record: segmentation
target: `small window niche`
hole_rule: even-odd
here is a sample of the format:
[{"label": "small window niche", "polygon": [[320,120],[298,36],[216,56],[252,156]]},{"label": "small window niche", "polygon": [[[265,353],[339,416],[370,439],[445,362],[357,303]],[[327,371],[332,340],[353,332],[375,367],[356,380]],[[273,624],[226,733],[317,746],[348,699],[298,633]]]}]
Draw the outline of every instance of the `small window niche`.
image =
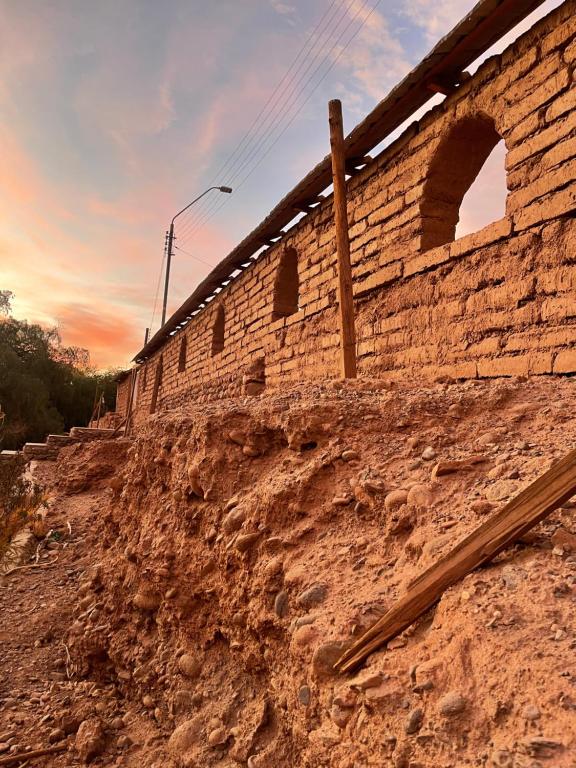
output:
[{"label": "small window niche", "polygon": [[183,372],[186,370],[187,358],[187,339],[186,335],[183,335],[180,343],[178,363],[178,372]]},{"label": "small window niche", "polygon": [[274,283],[273,304],[273,308],[272,319],[274,320],[292,315],[299,310],[299,289],[298,256],[296,250],[290,247],[284,250],[280,258]]},{"label": "small window niche", "polygon": [[219,354],[223,351],[224,347],[225,323],[225,311],[222,304],[218,304],[216,308],[213,324],[212,331],[211,356],[215,356]]},{"label": "small window niche", "polygon": [[156,368],[153,388],[150,409],[151,414],[155,413],[157,407],[159,394],[161,388],[163,375],[163,360],[161,356],[157,364]]}]

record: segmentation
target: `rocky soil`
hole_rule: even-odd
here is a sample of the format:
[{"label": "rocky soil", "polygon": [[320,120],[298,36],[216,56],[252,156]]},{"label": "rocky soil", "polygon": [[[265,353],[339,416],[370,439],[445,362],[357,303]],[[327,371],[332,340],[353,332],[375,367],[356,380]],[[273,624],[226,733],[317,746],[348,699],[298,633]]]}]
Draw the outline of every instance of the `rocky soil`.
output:
[{"label": "rocky soil", "polygon": [[332,664],[345,646],[385,612],[416,575],[576,445],[576,383],[570,379],[540,379],[448,382],[425,388],[396,386],[377,381],[300,386],[275,394],[201,405],[155,417],[131,439],[62,449],[58,462],[45,462],[34,470],[49,495],[48,530],[37,565],[0,577],[0,758],[53,745],[63,751],[17,764],[60,767],[87,764],[138,767],[358,768],[563,767],[576,766],[576,518],[569,503],[493,562],[448,590],[436,607],[351,676],[334,676]]}]

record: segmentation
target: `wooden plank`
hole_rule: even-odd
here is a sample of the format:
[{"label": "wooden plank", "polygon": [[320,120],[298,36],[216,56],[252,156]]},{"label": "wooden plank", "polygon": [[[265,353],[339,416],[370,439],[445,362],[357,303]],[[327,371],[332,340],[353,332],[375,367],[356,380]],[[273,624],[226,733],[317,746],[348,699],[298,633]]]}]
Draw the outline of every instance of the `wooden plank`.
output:
[{"label": "wooden plank", "polygon": [[343,378],[355,378],[357,373],[356,360],[356,342],[354,322],[354,311],[352,277],[350,261],[350,251],[347,206],[347,188],[345,174],[345,157],[341,100],[330,100],[329,105],[329,119],[333,182],[334,190],[334,212],[336,236],[340,328],[341,372]]},{"label": "wooden plank", "polygon": [[524,534],[576,493],[576,449],[560,461],[464,539],[450,552],[412,582],[406,595],[401,599],[337,661],[335,668],[342,672],[350,671],[363,662],[370,654],[404,630],[438,601],[446,589],[474,569],[490,560]]}]

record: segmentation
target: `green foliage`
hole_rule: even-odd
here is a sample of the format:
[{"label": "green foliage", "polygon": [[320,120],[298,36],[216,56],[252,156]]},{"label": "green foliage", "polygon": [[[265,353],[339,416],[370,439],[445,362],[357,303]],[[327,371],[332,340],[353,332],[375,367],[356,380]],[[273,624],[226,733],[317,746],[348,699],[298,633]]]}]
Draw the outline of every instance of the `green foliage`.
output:
[{"label": "green foliage", "polygon": [[8,317],[11,295],[9,291],[0,291],[0,406],[5,415],[0,427],[0,448],[5,449],[19,449],[26,441],[42,442],[48,433],[60,433],[74,426],[86,426],[90,420],[96,395],[103,391],[107,410],[114,410],[115,396],[114,371],[100,373],[89,367],[89,359],[86,351],[75,347],[63,347],[57,329],[45,329],[38,325]]}]

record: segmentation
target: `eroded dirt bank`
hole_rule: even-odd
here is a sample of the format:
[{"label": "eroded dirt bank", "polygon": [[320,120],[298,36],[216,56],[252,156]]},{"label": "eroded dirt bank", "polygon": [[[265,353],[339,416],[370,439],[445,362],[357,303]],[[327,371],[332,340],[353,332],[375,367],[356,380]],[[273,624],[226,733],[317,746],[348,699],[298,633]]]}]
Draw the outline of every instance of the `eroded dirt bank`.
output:
[{"label": "eroded dirt bank", "polygon": [[[0,584],[0,629],[7,650],[1,661],[1,735],[9,745],[67,744],[68,752],[43,758],[43,765],[195,766],[304,767],[417,766],[574,766],[576,762],[576,611],[576,522],[571,505],[558,511],[519,544],[447,591],[437,607],[351,677],[333,676],[330,666],[342,647],[385,612],[416,575],[576,444],[575,384],[571,379],[437,384],[429,388],[390,388],[379,382],[296,387],[278,395],[208,404],[157,418],[131,441],[63,449],[58,464],[41,467],[50,497],[49,521],[62,526],[63,537],[47,557],[59,557],[53,567],[14,573]],[[442,475],[442,461],[466,459],[459,470]]]}]

